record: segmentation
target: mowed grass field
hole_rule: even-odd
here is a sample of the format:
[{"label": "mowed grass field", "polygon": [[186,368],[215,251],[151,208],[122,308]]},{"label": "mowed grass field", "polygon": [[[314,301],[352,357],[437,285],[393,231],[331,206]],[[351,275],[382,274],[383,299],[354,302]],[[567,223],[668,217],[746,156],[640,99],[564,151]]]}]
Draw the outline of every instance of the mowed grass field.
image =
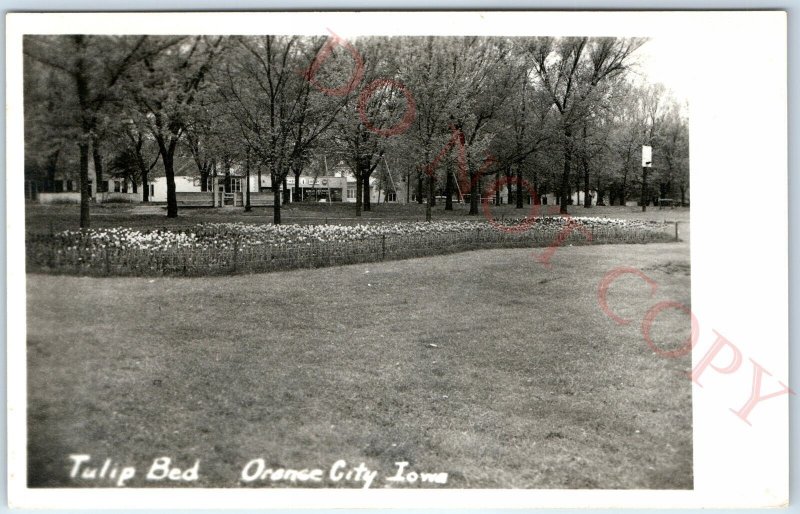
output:
[{"label": "mowed grass field", "polygon": [[[270,467],[327,469],[340,458],[353,467],[363,462],[380,472],[373,487],[385,487],[397,461],[408,461],[415,471],[449,473],[446,487],[515,488],[692,488],[692,419],[689,356],[666,358],[652,353],[641,336],[641,319],[648,308],[661,299],[690,303],[689,251],[687,243],[559,248],[547,270],[532,257],[537,250],[489,250],[410,260],[268,274],[201,278],[94,278],[36,275],[27,276],[29,480],[31,486],[109,486],[114,484],[69,479],[71,453],[89,454],[98,466],[106,458],[138,468],[129,485],[236,487],[245,463],[261,456]],[[609,305],[633,323],[619,326],[598,307],[597,288],[602,277],[617,266],[640,268],[660,285],[653,299],[642,279],[624,275],[609,289]],[[182,468],[201,460],[198,482],[147,483],[142,479],[154,457],[169,456]],[[669,309],[659,316],[651,335],[664,348],[677,348],[689,334],[689,317]],[[254,482],[255,487],[286,487],[286,483]]]}]

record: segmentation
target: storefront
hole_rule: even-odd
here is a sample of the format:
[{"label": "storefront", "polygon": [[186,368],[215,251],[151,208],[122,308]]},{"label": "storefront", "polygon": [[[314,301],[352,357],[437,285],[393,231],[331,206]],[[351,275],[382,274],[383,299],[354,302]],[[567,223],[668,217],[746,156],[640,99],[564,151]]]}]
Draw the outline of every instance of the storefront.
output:
[{"label": "storefront", "polygon": [[321,177],[301,176],[299,185],[300,197],[295,199],[296,190],[294,177],[287,177],[287,186],[291,192],[291,201],[295,202],[300,201],[317,202],[321,201],[332,202],[342,202],[344,197],[344,192],[348,188],[346,178],[342,177]]}]

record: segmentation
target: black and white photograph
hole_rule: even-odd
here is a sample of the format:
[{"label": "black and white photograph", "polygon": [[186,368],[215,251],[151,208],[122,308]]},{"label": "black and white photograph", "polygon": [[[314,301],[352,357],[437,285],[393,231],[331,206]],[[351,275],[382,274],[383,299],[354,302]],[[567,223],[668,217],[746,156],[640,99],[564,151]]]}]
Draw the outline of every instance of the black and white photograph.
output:
[{"label": "black and white photograph", "polygon": [[[159,489],[360,490],[577,490],[693,494],[698,483],[698,410],[715,390],[737,393],[728,404],[716,398],[712,414],[743,430],[769,415],[779,419],[790,392],[786,372],[725,334],[693,304],[699,289],[693,258],[709,250],[712,239],[691,237],[696,208],[702,209],[701,237],[716,220],[713,209],[727,202],[724,172],[694,154],[706,151],[707,104],[696,105],[692,91],[702,79],[688,69],[695,43],[678,44],[681,23],[660,30],[618,31],[619,23],[521,30],[475,29],[470,13],[457,13],[455,29],[437,25],[455,13],[429,13],[427,30],[391,13],[260,13],[264,29],[236,26],[248,13],[227,14],[215,30],[212,12],[193,32],[193,19],[147,27],[158,13],[98,18],[95,31],[67,17],[17,32],[16,56],[21,104],[16,112],[16,179],[7,191],[21,209],[7,218],[20,235],[20,340],[12,341],[22,381],[20,485],[25,491]],[[753,372],[764,389],[750,391]],[[536,13],[504,13],[529,19]]]}]

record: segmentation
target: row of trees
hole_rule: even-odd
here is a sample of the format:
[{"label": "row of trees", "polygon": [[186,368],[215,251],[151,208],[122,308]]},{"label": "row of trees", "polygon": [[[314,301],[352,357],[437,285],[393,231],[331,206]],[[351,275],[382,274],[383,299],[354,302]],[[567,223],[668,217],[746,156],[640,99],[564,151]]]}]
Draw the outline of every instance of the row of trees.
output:
[{"label": "row of trees", "polygon": [[470,212],[477,215],[479,198],[487,191],[510,185],[517,207],[523,208],[523,191],[531,191],[535,203],[541,193],[555,193],[565,213],[572,192],[596,190],[599,198],[621,203],[636,195],[636,186],[641,186],[640,149],[644,143],[654,147],[653,189],[643,190],[640,200],[680,194],[683,202],[688,182],[688,130],[684,110],[660,85],[646,84],[636,72],[636,52],[644,40],[609,38],[368,37],[347,41],[335,37],[274,36],[27,36],[24,43],[25,75],[26,167],[54,176],[59,166],[77,166],[81,193],[81,226],[89,226],[89,159],[93,160],[99,183],[106,172],[146,185],[160,162],[167,184],[167,216],[178,216],[174,179],[177,156],[191,157],[203,185],[208,176],[238,167],[249,174],[269,174],[274,195],[273,221],[280,224],[281,190],[290,174],[297,178],[323,154],[348,163],[357,181],[355,213],[370,209],[368,185],[381,162],[393,162],[393,182],[406,181],[421,204],[426,196],[428,218],[437,196],[444,196],[446,209],[469,192]]}]

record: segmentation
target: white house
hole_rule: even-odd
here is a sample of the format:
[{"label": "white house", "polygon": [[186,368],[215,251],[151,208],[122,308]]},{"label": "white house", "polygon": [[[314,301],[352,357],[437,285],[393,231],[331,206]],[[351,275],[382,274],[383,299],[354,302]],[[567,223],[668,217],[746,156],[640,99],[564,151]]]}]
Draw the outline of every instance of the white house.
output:
[{"label": "white house", "polygon": [[[154,202],[167,202],[167,186],[166,177],[161,177],[157,177],[149,181],[149,201]],[[191,192],[201,192],[201,182],[199,177],[185,176],[176,176],[175,181],[176,193]],[[139,201],[143,200],[140,193]]]},{"label": "white house", "polygon": [[[227,175],[208,176],[204,186],[200,177],[187,173],[187,166],[182,166],[183,173],[174,177],[179,206],[244,206],[247,178],[239,167],[232,168]],[[295,187],[295,177],[292,173],[286,179],[284,202],[356,202],[356,181],[347,165],[341,162],[324,175],[303,174],[299,178],[299,188]],[[146,187],[150,202],[163,203],[167,202],[167,185],[165,176],[152,177],[145,185],[135,185],[129,180],[112,177],[104,178],[101,188],[96,182],[93,162],[89,161],[90,196],[95,203],[122,202],[142,202]],[[58,175],[52,185],[53,192],[42,193],[37,190],[38,184],[34,181],[26,181],[26,198],[43,203],[80,203],[79,181],[63,173]],[[390,174],[376,172],[369,179],[369,195],[371,203],[397,202],[404,203],[407,197],[405,189],[408,185],[403,182],[396,184]],[[270,174],[260,175],[251,172],[249,179],[250,205],[271,205],[273,201]]]},{"label": "white house", "polygon": [[[547,205],[556,205],[560,201],[558,193],[550,193],[541,195],[541,203]],[[572,192],[569,197],[573,205],[583,205],[585,198],[585,191]],[[593,206],[597,205],[598,199],[598,195],[596,190],[590,189],[589,192],[590,201]]]},{"label": "white house", "polygon": [[[109,203],[113,202],[130,203],[141,201],[142,195],[140,187],[134,194],[134,184],[129,180],[117,178],[106,178],[102,181],[103,187],[98,188],[98,183],[90,178],[89,185],[90,197],[97,203]],[[79,181],[58,173],[52,187],[53,191],[49,192],[39,192],[34,190],[35,185],[26,183],[26,198],[35,199],[41,204],[67,203],[80,203]],[[94,170],[90,165],[90,177],[95,175]]]}]

